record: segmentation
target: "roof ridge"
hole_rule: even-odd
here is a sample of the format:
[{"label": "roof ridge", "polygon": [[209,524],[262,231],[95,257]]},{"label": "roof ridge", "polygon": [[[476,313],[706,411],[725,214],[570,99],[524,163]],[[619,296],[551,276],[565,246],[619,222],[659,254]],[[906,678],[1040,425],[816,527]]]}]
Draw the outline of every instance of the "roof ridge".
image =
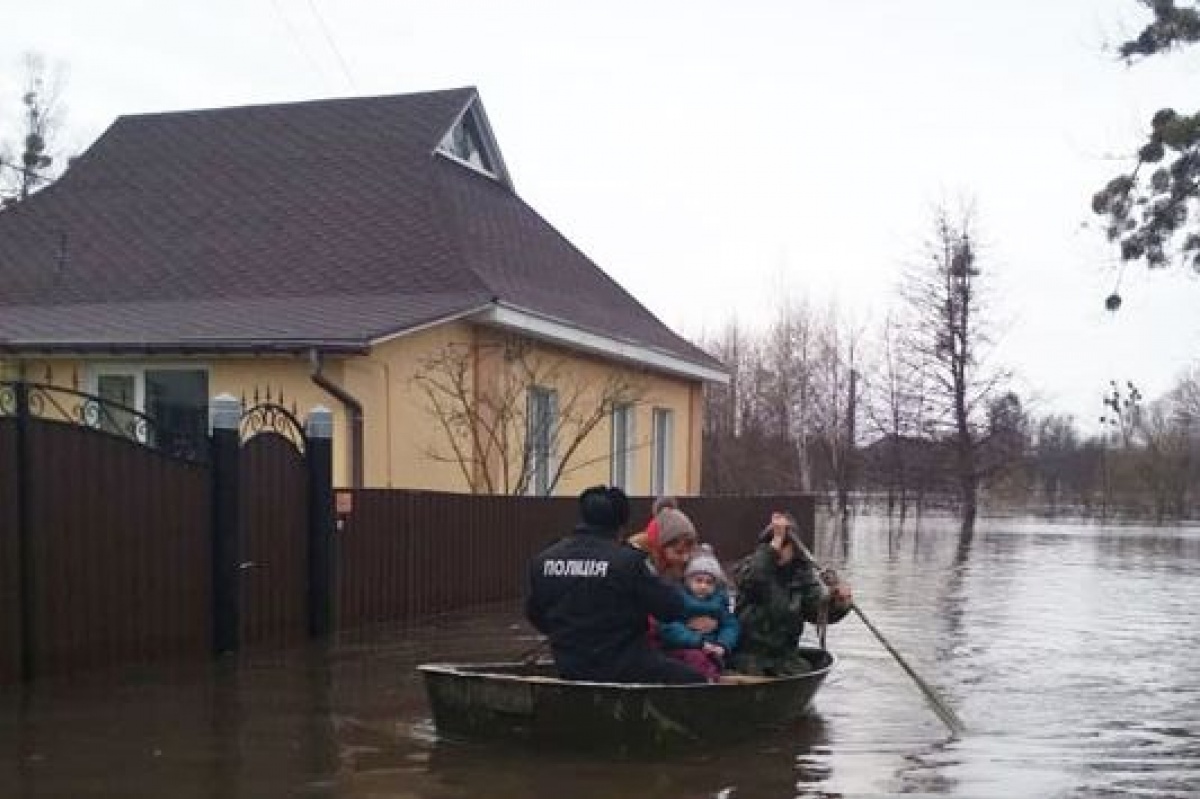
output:
[{"label": "roof ridge", "polygon": [[460,93],[478,93],[477,87],[467,85],[456,87],[414,92],[395,93],[349,96],[341,96],[270,102],[253,102],[236,105],[216,106],[200,108],[137,112],[118,115],[115,120],[136,120],[163,117],[181,117],[251,110],[274,109],[290,109],[307,106],[346,104],[405,98],[423,98]]}]

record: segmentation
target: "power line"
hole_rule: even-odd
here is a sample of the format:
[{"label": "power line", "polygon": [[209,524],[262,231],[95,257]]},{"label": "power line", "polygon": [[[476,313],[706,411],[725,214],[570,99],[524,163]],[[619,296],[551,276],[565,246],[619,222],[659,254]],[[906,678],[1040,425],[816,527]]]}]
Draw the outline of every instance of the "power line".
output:
[{"label": "power line", "polygon": [[317,8],[314,0],[308,0],[308,4],[321,29],[330,48],[336,56],[345,77],[351,89],[357,91],[356,85],[347,63],[340,50],[337,46],[329,29]]},{"label": "power line", "polygon": [[273,9],[286,28],[289,37],[315,75],[320,79],[324,78],[323,72],[311,53],[304,46],[295,27],[279,5],[279,0],[272,0]]}]

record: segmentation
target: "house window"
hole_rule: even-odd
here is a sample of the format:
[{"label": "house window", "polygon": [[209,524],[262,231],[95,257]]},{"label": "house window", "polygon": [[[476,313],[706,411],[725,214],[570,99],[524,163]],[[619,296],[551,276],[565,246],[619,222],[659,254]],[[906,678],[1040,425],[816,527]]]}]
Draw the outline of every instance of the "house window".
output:
[{"label": "house window", "polygon": [[[208,408],[208,373],[205,369],[185,368],[148,368],[137,366],[104,366],[94,367],[92,392],[106,403],[118,405],[144,414],[153,422],[144,433],[145,442],[167,452],[195,457],[206,446],[209,431]],[[143,438],[130,413],[106,406],[97,419],[97,425],[106,431],[126,435],[135,432]]]},{"label": "house window", "polygon": [[207,439],[209,428],[208,397],[208,376],[206,371],[193,369],[147,369],[144,374],[144,411],[154,422],[156,440],[152,442],[161,449],[179,454],[195,455]]},{"label": "house window", "polygon": [[634,406],[630,404],[621,404],[614,408],[612,416],[611,467],[610,484],[629,492],[633,481],[634,449],[634,429],[635,419]]},{"label": "house window", "polygon": [[489,138],[484,134],[485,127],[475,106],[473,104],[446,134],[439,146],[441,151],[466,164],[497,179],[499,158],[493,150]]},{"label": "house window", "polygon": [[529,471],[528,493],[537,496],[547,496],[551,491],[553,444],[557,411],[557,396],[554,390],[538,386],[529,388],[527,403],[526,465]]},{"label": "house window", "polygon": [[671,459],[673,436],[673,413],[670,409],[654,408],[653,413],[651,491],[654,496],[663,496],[671,493],[672,466]]},{"label": "house window", "polygon": [[141,404],[140,399],[137,395],[137,376],[132,373],[105,373],[98,375],[95,393],[103,401],[98,409],[98,415],[95,421],[98,427],[106,432],[122,435],[132,435],[135,431],[133,415],[124,409],[139,409]]}]

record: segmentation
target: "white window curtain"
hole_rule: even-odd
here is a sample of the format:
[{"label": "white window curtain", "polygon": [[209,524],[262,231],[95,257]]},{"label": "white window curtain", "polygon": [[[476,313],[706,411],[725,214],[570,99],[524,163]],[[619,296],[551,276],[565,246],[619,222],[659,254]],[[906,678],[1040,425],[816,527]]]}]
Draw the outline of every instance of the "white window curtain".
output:
[{"label": "white window curtain", "polygon": [[636,416],[634,406],[630,404],[621,404],[614,408],[612,415],[611,467],[610,484],[629,493],[633,491],[635,455],[635,426]]},{"label": "white window curtain", "polygon": [[673,466],[672,461],[673,437],[673,412],[669,409],[655,408],[653,412],[653,424],[651,490],[652,496],[662,496],[672,493]]},{"label": "white window curtain", "polygon": [[537,496],[546,496],[550,493],[553,471],[554,443],[553,438],[556,427],[557,405],[557,395],[554,390],[539,386],[529,388],[527,400],[527,466],[529,470],[527,493]]}]

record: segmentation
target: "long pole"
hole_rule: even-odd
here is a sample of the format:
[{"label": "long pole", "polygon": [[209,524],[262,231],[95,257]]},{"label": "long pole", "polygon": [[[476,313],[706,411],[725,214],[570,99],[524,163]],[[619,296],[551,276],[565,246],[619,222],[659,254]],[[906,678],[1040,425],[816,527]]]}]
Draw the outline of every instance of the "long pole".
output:
[{"label": "long pole", "polygon": [[852,603],[850,607],[916,684],[922,692],[932,708],[939,717],[955,735],[960,735],[966,732],[965,725],[953,710],[927,682],[919,676],[916,672],[869,619],[857,604]]},{"label": "long pole", "polygon": [[[870,620],[856,603],[851,603],[850,608],[860,619],[870,631],[915,683],[921,691],[933,710],[954,735],[958,736],[966,732],[966,726],[958,716],[929,683],[922,678]],[[816,569],[817,563],[811,551],[802,542],[798,542],[802,553]]]}]

